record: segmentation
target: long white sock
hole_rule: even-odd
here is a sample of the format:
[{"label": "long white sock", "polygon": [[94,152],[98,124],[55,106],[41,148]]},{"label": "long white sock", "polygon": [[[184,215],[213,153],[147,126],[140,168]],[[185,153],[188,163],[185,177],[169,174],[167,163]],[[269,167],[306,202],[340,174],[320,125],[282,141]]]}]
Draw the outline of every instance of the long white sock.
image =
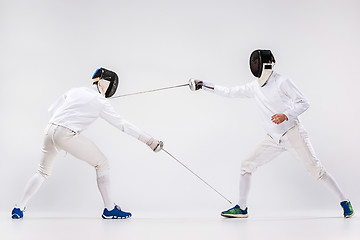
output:
[{"label": "long white sock", "polygon": [[241,174],[240,179],[240,191],[239,204],[240,208],[244,210],[247,206],[247,201],[248,193],[250,188],[251,178],[251,173],[244,173],[246,174]]},{"label": "long white sock", "polygon": [[348,200],[347,199],[343,193],[340,189],[334,178],[328,173],[325,173],[320,180],[333,192],[335,193],[340,201],[340,202]]},{"label": "long white sock", "polygon": [[108,210],[112,210],[114,207],[114,203],[112,200],[110,188],[110,171],[108,170],[96,170],[97,178],[97,182],[98,188],[100,192],[103,199],[104,205],[104,207],[108,209]]},{"label": "long white sock", "polygon": [[22,210],[25,208],[28,202],[35,194],[38,191],[42,184],[45,180],[45,178],[41,175],[39,173],[35,173],[29,180],[26,186],[21,200],[17,206],[19,208]]}]

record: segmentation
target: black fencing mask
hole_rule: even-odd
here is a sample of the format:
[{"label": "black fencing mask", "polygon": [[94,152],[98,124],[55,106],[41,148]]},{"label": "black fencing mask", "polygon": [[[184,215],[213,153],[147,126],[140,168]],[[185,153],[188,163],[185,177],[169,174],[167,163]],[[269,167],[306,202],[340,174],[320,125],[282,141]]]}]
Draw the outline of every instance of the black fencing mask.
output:
[{"label": "black fencing mask", "polygon": [[105,97],[107,98],[112,97],[115,93],[117,89],[119,83],[119,79],[116,73],[112,71],[108,70],[104,68],[100,68],[98,69],[97,69],[92,78],[93,79],[100,77],[99,78],[110,82],[110,83],[105,93]]},{"label": "black fencing mask", "polygon": [[[270,63],[275,63],[275,59],[273,55],[270,50],[262,50],[258,49],[258,50],[253,51],[250,57],[250,68],[252,73],[255,77],[260,78],[263,70],[263,64],[266,63],[272,64]],[[270,67],[271,70],[271,66],[264,66],[266,67]]]}]

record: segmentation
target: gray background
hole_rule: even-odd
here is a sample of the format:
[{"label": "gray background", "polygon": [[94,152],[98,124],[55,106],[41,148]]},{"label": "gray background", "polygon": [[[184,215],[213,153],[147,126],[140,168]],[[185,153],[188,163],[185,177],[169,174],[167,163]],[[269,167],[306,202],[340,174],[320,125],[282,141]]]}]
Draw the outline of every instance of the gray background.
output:
[{"label": "gray background", "polygon": [[[334,1],[287,1],[283,0],[233,1],[186,0],[178,1],[54,1],[37,0],[33,1],[0,1],[0,41],[1,103],[0,134],[1,168],[0,180],[1,188],[0,211],[9,211],[20,197],[27,181],[37,169],[44,129],[48,120],[47,107],[69,88],[90,85],[93,72],[100,66],[116,71],[122,80],[116,94],[121,94],[186,83],[192,77],[231,87],[253,80],[248,64],[249,53],[258,48],[272,49],[277,61],[275,71],[291,78],[310,101],[311,107],[301,117],[319,158],[352,201],[355,208],[360,205],[360,195],[356,185],[359,181],[359,154],[357,150],[360,117],[357,105],[360,99],[358,92],[359,84],[358,69],[360,33],[358,24],[360,3],[356,0]],[[114,108],[126,119],[165,143],[166,149],[178,158],[230,199],[237,202],[240,162],[263,138],[264,132],[253,101],[248,99],[227,99],[201,91],[194,93],[185,87],[156,93],[152,93],[112,100]],[[125,209],[135,212],[153,212],[208,211],[216,213],[231,206],[164,153],[154,153],[145,145],[99,119],[84,134],[94,141],[109,158],[112,168],[112,184],[115,201]],[[300,163],[290,155],[286,153],[255,172],[249,199],[249,206],[254,213],[271,209],[292,210],[333,209],[340,211],[337,198],[319,182],[313,180]],[[94,169],[83,162],[62,152],[57,159],[53,174],[28,205],[29,211],[71,211],[98,214],[102,208],[102,201],[97,189]]]}]

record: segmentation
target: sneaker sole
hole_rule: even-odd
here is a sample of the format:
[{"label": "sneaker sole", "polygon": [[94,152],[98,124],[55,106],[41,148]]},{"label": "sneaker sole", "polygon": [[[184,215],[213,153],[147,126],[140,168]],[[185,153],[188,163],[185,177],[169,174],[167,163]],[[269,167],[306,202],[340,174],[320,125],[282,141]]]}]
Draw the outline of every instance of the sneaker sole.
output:
[{"label": "sneaker sole", "polygon": [[221,214],[221,216],[231,218],[248,218],[248,214]]},{"label": "sneaker sole", "polygon": [[17,214],[13,214],[12,217],[12,219],[21,219],[23,217],[21,217]]},{"label": "sneaker sole", "polygon": [[108,216],[102,215],[102,218],[105,219],[126,219],[132,217],[130,216],[123,217],[113,216]]},{"label": "sneaker sole", "polygon": [[344,218],[349,218],[353,216],[354,215],[354,211],[351,215],[344,216]]}]

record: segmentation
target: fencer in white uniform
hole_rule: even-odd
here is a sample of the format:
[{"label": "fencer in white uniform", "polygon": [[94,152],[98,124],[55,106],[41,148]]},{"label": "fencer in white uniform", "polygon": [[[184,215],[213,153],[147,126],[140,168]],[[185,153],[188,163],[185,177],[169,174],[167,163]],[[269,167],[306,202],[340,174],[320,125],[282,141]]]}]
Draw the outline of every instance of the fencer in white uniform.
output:
[{"label": "fencer in white uniform", "polygon": [[104,68],[99,68],[93,76],[93,85],[89,87],[83,87],[70,89],[55,102],[49,109],[50,119],[45,131],[44,141],[42,149],[42,156],[37,173],[31,177],[26,186],[23,196],[12,212],[12,218],[18,219],[23,217],[23,212],[29,200],[38,190],[44,181],[50,176],[56,156],[62,150],[88,163],[96,169],[97,183],[100,192],[104,203],[104,209],[102,217],[107,219],[120,218],[127,218],[131,216],[131,213],[122,211],[119,206],[115,205],[111,195],[110,184],[109,165],[108,160],[105,156],[94,143],[81,133],[86,129],[99,117],[105,120],[122,131],[132,136],[148,145],[153,151],[157,152],[161,150],[163,143],[153,138],[149,135],[120,116],[113,108],[109,99],[115,92],[119,83],[119,79],[116,73]]},{"label": "fencer in white uniform", "polygon": [[194,91],[201,89],[212,92],[221,96],[235,98],[254,98],[257,104],[266,134],[265,139],[260,143],[252,154],[243,160],[241,166],[240,191],[239,204],[227,211],[223,211],[221,215],[225,217],[231,217],[246,218],[248,215],[247,202],[247,198],[250,186],[251,175],[258,167],[272,160],[283,152],[287,151],[293,153],[293,155],[302,161],[306,169],[315,179],[319,179],[335,193],[339,200],[344,212],[344,217],[351,217],[354,213],[350,201],[346,198],[333,177],[328,173],[319,160],[316,155],[306,131],[299,119],[298,116],[308,109],[310,105],[308,101],[291,80],[273,71],[275,59],[270,50],[255,50],[250,57],[250,70],[257,79],[244,85],[229,88],[194,79],[190,79],[190,89]]}]

